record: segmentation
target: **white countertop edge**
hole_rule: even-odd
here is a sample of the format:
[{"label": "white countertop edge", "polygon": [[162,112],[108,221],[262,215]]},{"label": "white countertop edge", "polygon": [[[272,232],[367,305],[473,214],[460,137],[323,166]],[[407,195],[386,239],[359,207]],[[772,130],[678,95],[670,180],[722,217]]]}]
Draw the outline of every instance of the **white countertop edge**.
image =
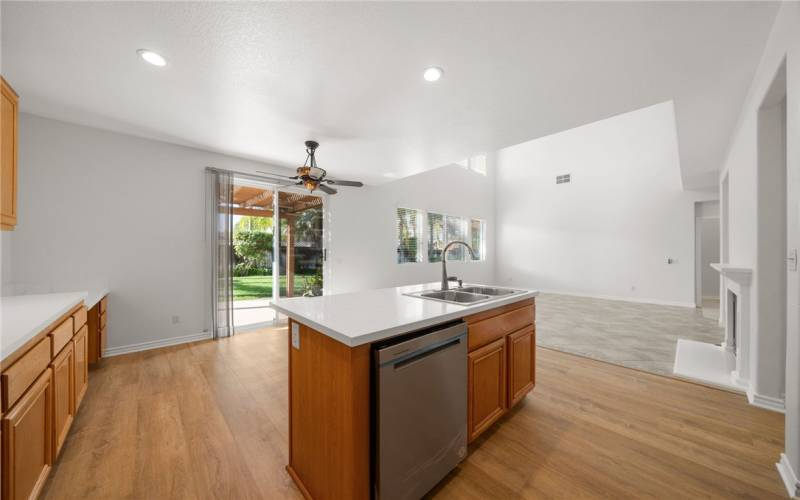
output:
[{"label": "white countertop edge", "polygon": [[478,304],[464,306],[463,310],[444,314],[430,318],[362,335],[356,338],[349,337],[290,311],[276,304],[270,304],[270,307],[294,320],[312,328],[350,347],[355,347],[371,343],[457,319],[498,307],[538,296],[539,291],[525,291],[519,294],[508,297],[502,297]]},{"label": "white countertop edge", "polygon": [[[16,334],[10,343],[7,340],[7,336],[3,336],[2,341],[2,346],[0,350],[0,359],[4,359],[27,343],[31,339],[46,329],[62,316],[81,303],[85,300],[87,292],[73,292],[75,293],[55,294],[47,294],[50,295],[60,295],[64,296],[64,303],[60,307],[51,309],[47,315],[39,316],[37,321],[26,328],[24,334]],[[5,302],[12,297],[4,297],[1,302]]]},{"label": "white countertop edge", "polygon": [[87,292],[87,296],[84,302],[87,308],[87,309],[91,309],[95,305],[104,297],[110,293],[110,290],[107,288],[101,288],[103,289],[94,290]]}]

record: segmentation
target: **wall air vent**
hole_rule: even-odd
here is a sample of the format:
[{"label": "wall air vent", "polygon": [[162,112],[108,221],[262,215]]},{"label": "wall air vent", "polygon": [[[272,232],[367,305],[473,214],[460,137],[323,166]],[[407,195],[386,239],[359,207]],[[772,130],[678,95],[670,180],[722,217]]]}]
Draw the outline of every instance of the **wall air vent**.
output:
[{"label": "wall air vent", "polygon": [[567,183],[571,182],[571,174],[565,174],[561,175],[556,176],[556,184],[560,184]]}]

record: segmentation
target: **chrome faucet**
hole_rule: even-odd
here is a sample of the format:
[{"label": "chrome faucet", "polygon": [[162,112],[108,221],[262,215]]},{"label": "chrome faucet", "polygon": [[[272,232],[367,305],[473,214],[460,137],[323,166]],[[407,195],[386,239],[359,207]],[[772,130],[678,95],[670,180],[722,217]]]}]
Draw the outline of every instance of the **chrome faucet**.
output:
[{"label": "chrome faucet", "polygon": [[446,266],[446,258],[448,249],[452,246],[458,244],[464,245],[467,249],[473,259],[476,257],[474,252],[470,245],[463,241],[456,240],[448,243],[444,248],[442,252],[442,277],[441,290],[449,290],[449,286],[448,282],[451,280],[458,281],[460,287],[461,280],[459,280],[455,277],[448,277]]}]

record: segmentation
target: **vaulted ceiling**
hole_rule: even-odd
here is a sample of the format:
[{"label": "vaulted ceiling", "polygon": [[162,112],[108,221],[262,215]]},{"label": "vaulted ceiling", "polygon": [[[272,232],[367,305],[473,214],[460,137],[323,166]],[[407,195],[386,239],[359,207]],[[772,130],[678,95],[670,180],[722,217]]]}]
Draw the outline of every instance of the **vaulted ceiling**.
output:
[{"label": "vaulted ceiling", "polygon": [[[690,189],[712,184],[777,10],[776,3],[753,2],[425,3],[192,3],[176,2],[36,3],[3,1],[2,6],[2,72],[21,95],[21,109],[26,112],[240,156],[283,166],[296,166],[304,161],[303,140],[319,140],[318,161],[336,176],[379,183],[667,100],[674,100],[683,184]],[[138,48],[157,50],[169,60],[165,69],[147,65],[135,55]],[[434,84],[422,80],[423,69],[433,65],[444,67],[444,77]]]}]

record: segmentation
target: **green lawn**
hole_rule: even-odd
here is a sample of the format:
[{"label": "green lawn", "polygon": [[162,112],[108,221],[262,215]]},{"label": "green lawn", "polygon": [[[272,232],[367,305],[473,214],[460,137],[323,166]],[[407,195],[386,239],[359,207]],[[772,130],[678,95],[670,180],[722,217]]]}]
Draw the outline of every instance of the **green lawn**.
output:
[{"label": "green lawn", "polygon": [[[259,276],[233,277],[234,301],[241,300],[248,300],[264,298],[272,298],[272,275]],[[294,292],[296,296],[301,295],[305,287],[305,276],[299,275],[295,275],[294,279],[295,287]],[[281,288],[285,289],[286,283],[286,275],[280,277]]]}]

